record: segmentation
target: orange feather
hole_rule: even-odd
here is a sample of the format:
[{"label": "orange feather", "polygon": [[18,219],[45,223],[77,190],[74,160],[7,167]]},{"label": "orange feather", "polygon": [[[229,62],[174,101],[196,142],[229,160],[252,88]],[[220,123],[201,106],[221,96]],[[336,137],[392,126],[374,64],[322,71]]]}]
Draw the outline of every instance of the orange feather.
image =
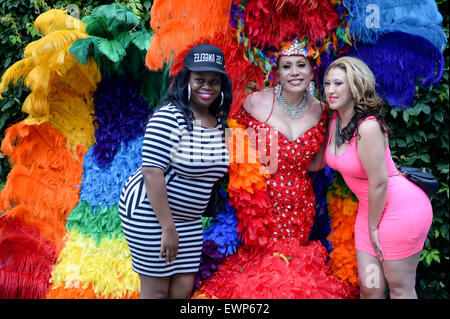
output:
[{"label": "orange feather", "polygon": [[151,70],[161,70],[164,62],[168,65],[175,56],[176,56],[189,45],[200,39],[213,39],[217,33],[221,34],[225,34],[229,27],[229,19],[228,14],[231,4],[231,0],[206,0],[197,2],[189,0],[155,0],[152,7],[151,14],[151,28],[156,31],[152,38],[151,44],[146,56],[146,65]]}]

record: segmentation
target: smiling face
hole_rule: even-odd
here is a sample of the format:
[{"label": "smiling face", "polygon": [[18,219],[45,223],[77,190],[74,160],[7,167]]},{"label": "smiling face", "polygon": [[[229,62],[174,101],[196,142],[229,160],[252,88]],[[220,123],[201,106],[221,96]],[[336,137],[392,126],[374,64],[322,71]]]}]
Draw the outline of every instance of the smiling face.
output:
[{"label": "smiling face", "polygon": [[342,68],[338,67],[334,67],[328,71],[324,83],[324,89],[326,100],[328,101],[330,109],[335,110],[341,110],[346,109],[350,107],[354,108],[354,101],[347,78],[346,72]]},{"label": "smiling face", "polygon": [[198,107],[203,107],[207,108],[217,99],[220,94],[221,90],[221,74],[216,72],[196,72],[192,71],[190,75],[189,82],[191,89],[191,95],[190,99],[191,103]]},{"label": "smiling face", "polygon": [[294,93],[304,92],[308,87],[312,79],[313,75],[312,68],[309,61],[306,57],[300,56],[281,56],[278,61],[277,74],[278,83],[282,86],[283,90]]}]

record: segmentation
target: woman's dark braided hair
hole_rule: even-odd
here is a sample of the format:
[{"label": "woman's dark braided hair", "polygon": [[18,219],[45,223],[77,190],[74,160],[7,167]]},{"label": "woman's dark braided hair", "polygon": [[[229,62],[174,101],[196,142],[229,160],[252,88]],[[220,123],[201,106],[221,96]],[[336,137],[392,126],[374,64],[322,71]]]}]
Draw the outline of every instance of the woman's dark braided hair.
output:
[{"label": "woman's dark braided hair", "polygon": [[390,133],[389,127],[384,117],[385,108],[384,106],[384,102],[379,96],[375,89],[375,79],[373,74],[366,64],[362,60],[352,57],[342,57],[330,64],[325,75],[325,78],[330,69],[338,67],[345,71],[347,76],[347,80],[350,87],[351,93],[355,101],[355,113],[345,128],[343,128],[341,134],[344,141],[349,141],[354,135],[358,135],[358,128],[360,123],[369,116],[374,116],[377,120],[383,133]]},{"label": "woman's dark braided hair", "polygon": [[[192,111],[188,106],[188,85],[191,71],[184,67],[175,77],[170,88],[162,100],[160,108],[168,104],[172,104],[181,111],[187,124],[187,129],[192,132],[193,126],[194,115]],[[218,97],[209,108],[210,113],[220,119],[223,129],[227,127],[226,119],[229,113],[232,101],[232,95],[231,91],[232,85],[230,78],[222,73],[221,78],[221,90],[224,96],[222,105],[220,107],[221,100],[221,96]]]}]

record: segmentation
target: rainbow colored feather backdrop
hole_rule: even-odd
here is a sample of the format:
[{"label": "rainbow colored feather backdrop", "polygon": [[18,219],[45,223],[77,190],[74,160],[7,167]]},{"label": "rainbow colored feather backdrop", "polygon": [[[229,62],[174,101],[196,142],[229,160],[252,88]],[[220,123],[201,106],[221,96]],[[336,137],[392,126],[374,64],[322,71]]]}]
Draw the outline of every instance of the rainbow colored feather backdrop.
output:
[{"label": "rainbow colored feather backdrop", "polygon": [[[250,91],[258,90],[274,82],[272,70],[281,40],[291,40],[295,35],[303,41],[320,77],[327,65],[341,55],[354,55],[366,61],[376,75],[379,93],[394,107],[404,109],[413,104],[417,86],[428,87],[439,83],[444,65],[442,54],[446,41],[440,25],[442,18],[434,1],[426,0],[365,1],[255,0],[208,0],[197,2],[186,0],[154,0],[149,30],[130,9],[116,3],[97,7],[80,21],[70,16],[63,10],[50,10],[37,18],[34,25],[43,37],[25,47],[24,58],[5,71],[0,84],[0,93],[21,80],[32,91],[21,108],[29,117],[9,127],[2,142],[2,154],[8,157],[12,167],[5,186],[0,193],[0,298],[138,298],[140,290],[138,276],[131,269],[131,258],[123,235],[117,206],[121,189],[126,180],[141,164],[141,150],[145,124],[171,83],[171,77],[181,69],[184,55],[196,43],[207,41],[222,48],[226,58],[227,70],[233,82],[232,117]],[[265,223],[264,213],[270,202],[265,191],[265,180],[257,165],[239,165],[232,162],[229,172],[229,183],[223,186],[222,195],[227,202],[216,218],[204,218],[204,245],[196,285],[214,272],[226,256],[234,253],[243,242],[263,241],[267,234],[254,225]],[[309,240],[318,240],[330,251],[328,264],[335,275],[357,287],[353,226],[358,204],[340,176],[327,168],[314,178],[317,202],[315,222]],[[230,127],[240,128],[231,118]],[[387,64],[396,72],[385,72]]]}]

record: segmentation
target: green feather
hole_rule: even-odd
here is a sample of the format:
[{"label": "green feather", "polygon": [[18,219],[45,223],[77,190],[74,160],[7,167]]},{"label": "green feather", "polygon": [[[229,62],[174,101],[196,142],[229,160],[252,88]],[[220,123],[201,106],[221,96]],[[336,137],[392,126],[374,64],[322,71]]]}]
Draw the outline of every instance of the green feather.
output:
[{"label": "green feather", "polygon": [[116,40],[120,43],[125,50],[127,50],[129,46],[133,39],[133,35],[130,31],[126,31],[121,33],[114,39]]},{"label": "green feather", "polygon": [[149,49],[151,40],[151,35],[144,29],[137,31],[132,34],[132,43],[141,51],[145,51],[145,52]]},{"label": "green feather", "polygon": [[133,32],[127,31],[120,33],[115,39],[122,45],[125,50],[129,50],[129,45],[132,43],[138,51],[141,51],[141,54],[145,55],[150,45],[151,37],[149,33],[145,29]]},{"label": "green feather", "polygon": [[107,37],[109,36],[109,32],[107,26],[107,22],[104,17],[98,16],[87,16],[82,19],[82,20],[86,25],[86,33],[87,33],[92,36]]},{"label": "green feather", "polygon": [[74,42],[71,46],[69,50],[70,53],[77,57],[79,63],[84,64],[86,64],[89,57],[93,55],[96,44],[97,44],[95,39],[92,37],[88,37],[90,38],[81,39]]},{"label": "green feather", "polygon": [[120,63],[123,58],[126,54],[126,52],[122,45],[116,40],[108,40],[103,38],[97,37],[96,36],[98,46],[98,50],[104,55],[112,62],[115,63]]},{"label": "green feather", "polygon": [[165,65],[164,69],[159,72],[152,72],[146,71],[142,77],[141,86],[141,95],[143,95],[149,103],[152,108],[160,104],[161,101],[170,86],[172,79],[170,75],[170,65]]},{"label": "green feather", "polygon": [[109,238],[117,238],[118,236],[122,236],[122,229],[121,222],[118,211],[117,205],[111,207],[93,208],[85,201],[81,201],[71,212],[69,216],[66,219],[66,228],[69,232],[74,227],[84,234],[93,237],[97,244],[106,236]]},{"label": "green feather", "polygon": [[130,30],[140,23],[139,17],[126,7],[118,3],[113,3],[109,5],[104,5],[97,7],[92,11],[91,16],[96,16],[104,18],[107,24],[107,28],[110,33],[114,35],[117,35],[126,30]]},{"label": "green feather", "polygon": [[145,65],[145,58],[154,30],[147,30],[145,26],[131,10],[118,3],[113,3],[94,8],[90,15],[83,18],[89,38],[77,41],[70,47],[70,52],[77,56],[80,63],[85,64],[90,57],[94,58],[100,70],[103,75],[116,76],[128,75],[140,88],[140,92],[147,101],[151,107],[158,105],[169,87],[171,80],[168,64],[162,72],[150,72]]}]

